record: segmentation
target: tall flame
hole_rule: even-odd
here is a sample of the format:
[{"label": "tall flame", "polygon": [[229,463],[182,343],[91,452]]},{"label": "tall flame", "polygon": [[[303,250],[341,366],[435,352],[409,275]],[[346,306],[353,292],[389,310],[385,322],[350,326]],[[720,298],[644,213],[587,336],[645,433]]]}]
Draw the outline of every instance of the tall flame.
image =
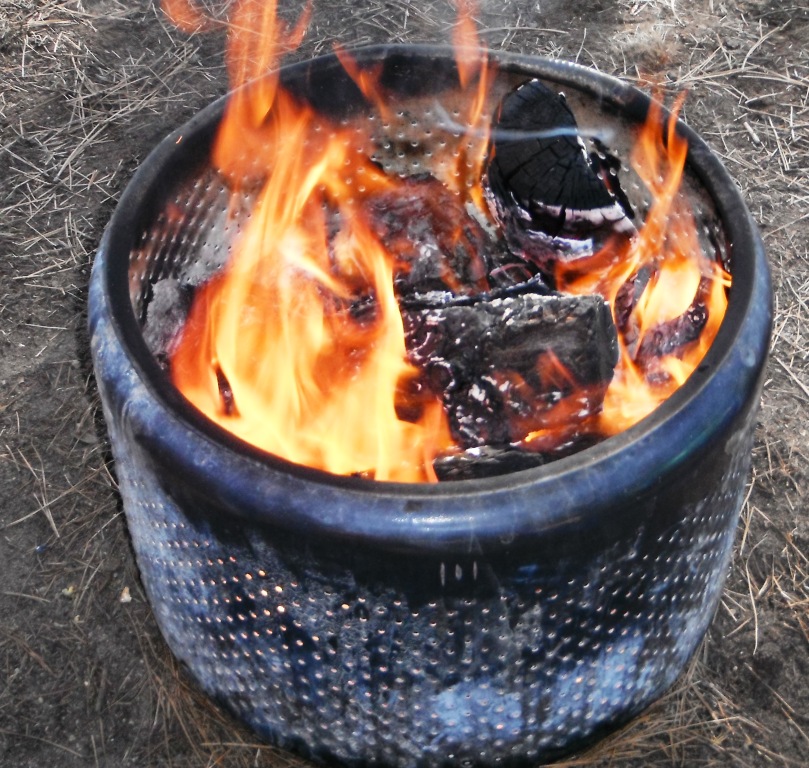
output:
[{"label": "tall flame", "polygon": [[[611,241],[586,263],[570,267],[560,262],[556,276],[558,290],[576,294],[599,293],[609,301],[619,332],[620,358],[612,381],[605,396],[597,427],[600,434],[613,435],[628,428],[650,413],[680,386],[700,362],[715,336],[727,305],[726,289],[730,283],[729,276],[717,262],[706,257],[699,242],[693,212],[679,193],[688,150],[687,141],[676,132],[676,118],[682,103],[681,96],[664,126],[660,104],[655,101],[634,145],[630,160],[633,167],[651,194],[652,203],[640,232],[628,243]],[[662,325],[685,316],[696,301],[703,304],[707,322],[696,340],[679,347],[675,353],[643,358],[641,354],[645,339]],[[633,334],[620,333],[621,323],[617,314],[619,291],[645,269],[651,276],[624,323],[636,327]]]},{"label": "tall flame", "polygon": [[[358,474],[382,480],[434,481],[433,458],[453,445],[440,400],[412,394],[415,371],[406,357],[403,323],[393,288],[395,260],[367,223],[363,200],[394,183],[370,161],[354,131],[334,129],[279,86],[276,68],[282,51],[299,41],[305,21],[290,30],[280,23],[273,2],[242,0],[231,27],[230,74],[236,84],[248,83],[229,100],[211,159],[234,187],[265,174],[267,178],[227,268],[199,290],[171,361],[173,382],[204,414],[249,443],[290,460],[339,474]],[[350,59],[342,53],[347,70],[377,103],[384,103],[373,72],[351,69]],[[185,19],[193,16],[175,8],[174,14]]]},{"label": "tall flame", "polygon": [[[368,140],[352,129],[335,127],[281,87],[277,71],[282,54],[301,41],[309,16],[308,7],[293,27],[279,20],[274,0],[240,0],[230,24],[229,71],[237,90],[228,103],[212,153],[212,161],[238,195],[250,194],[254,206],[225,269],[198,290],[182,334],[172,350],[171,369],[174,384],[205,415],[245,441],[295,462],[334,473],[408,482],[436,481],[432,460],[454,446],[439,398],[424,394],[416,384],[417,372],[407,360],[403,323],[393,285],[398,265],[395,247],[381,241],[369,218],[368,200],[403,183],[369,161]],[[602,293],[613,307],[614,317],[632,330],[621,334],[620,361],[595,428],[604,435],[620,431],[649,413],[689,375],[712,341],[724,311],[726,274],[702,254],[692,214],[678,193],[687,150],[671,119],[666,137],[659,128],[660,116],[655,106],[632,154],[632,163],[654,198],[644,225],[635,239],[612,242],[584,264],[559,268],[557,288],[572,293]],[[460,16],[453,35],[465,109],[448,131],[458,137],[449,161],[435,174],[454,193],[484,212],[481,180],[488,144],[487,106],[493,74],[476,37],[471,0],[455,0]],[[571,437],[570,414],[579,410],[590,395],[582,390],[562,400],[527,427],[524,443],[537,451]],[[644,353],[662,324],[678,322],[696,303],[708,316],[701,336],[669,355]],[[345,69],[383,118],[390,115],[378,69],[358,66],[345,51],[337,50]],[[208,24],[193,0],[165,0],[168,14],[186,30]],[[617,317],[618,295],[642,275],[645,284],[626,318]],[[564,380],[566,389],[576,388],[561,362],[551,356],[541,361],[543,378]]]},{"label": "tall flame", "polygon": [[[276,150],[269,160],[273,172],[255,204],[249,224],[239,240],[239,251],[224,272],[204,286],[193,308],[171,365],[175,383],[205,414],[248,442],[298,463],[322,467],[337,474],[365,473],[376,478],[415,481],[432,479],[431,458],[448,444],[448,431],[434,429],[443,416],[439,402],[426,404],[416,422],[400,420],[397,410],[403,407],[407,384],[415,372],[406,360],[402,320],[393,290],[393,262],[364,219],[363,212],[353,197],[344,195],[346,185],[362,171],[366,188],[390,183],[373,166],[361,164],[344,136],[314,129],[313,115],[279,94],[274,111],[288,116],[277,123],[285,141],[271,135],[265,146]],[[311,163],[286,147],[306,143],[316,160]],[[375,299],[369,316],[360,309],[363,297]],[[330,233],[328,212],[341,224],[336,234]],[[220,143],[216,154],[227,153]]]}]

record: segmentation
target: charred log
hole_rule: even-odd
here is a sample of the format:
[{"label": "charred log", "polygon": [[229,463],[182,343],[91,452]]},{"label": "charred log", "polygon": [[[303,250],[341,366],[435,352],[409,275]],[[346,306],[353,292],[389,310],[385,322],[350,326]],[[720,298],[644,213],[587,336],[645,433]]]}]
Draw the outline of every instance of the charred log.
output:
[{"label": "charred log", "polygon": [[635,273],[621,286],[616,295],[613,307],[614,316],[617,329],[623,336],[628,347],[631,343],[631,336],[633,332],[632,325],[632,314],[648,285],[653,273],[651,267],[645,265]]},{"label": "charred log", "polygon": [[[573,425],[597,412],[617,359],[617,342],[608,305],[598,296],[578,297],[514,292],[510,295],[491,295],[477,299],[448,300],[434,294],[425,298],[421,307],[404,307],[403,315],[409,360],[420,369],[425,387],[443,400],[454,438],[462,448],[511,445],[524,439],[531,430],[545,428],[547,415],[565,398],[576,397],[576,410],[570,414]],[[588,395],[580,400],[582,391]]]},{"label": "charred log", "polygon": [[618,233],[630,234],[634,231],[627,199],[619,189],[617,174],[604,153],[588,153],[580,136],[575,118],[564,98],[535,79],[522,85],[504,98],[493,130],[487,176],[490,206],[501,225],[512,250],[550,276],[557,260],[571,261],[589,256],[611,235]]},{"label": "charred log", "polygon": [[472,295],[487,291],[492,287],[519,282],[525,279],[524,271],[510,271],[508,265],[517,265],[517,260],[510,255],[501,238],[489,232],[469,211],[458,196],[433,177],[421,176],[404,180],[394,188],[376,193],[369,197],[367,206],[368,220],[372,231],[385,246],[395,261],[395,288],[398,295],[404,297],[426,292],[445,290],[457,295]]},{"label": "charred log", "polygon": [[644,368],[650,367],[654,360],[671,355],[677,356],[686,346],[699,339],[708,320],[707,296],[710,290],[710,282],[706,279],[701,280],[695,298],[687,310],[681,316],[653,326],[645,331],[642,335],[634,311],[643,294],[654,277],[654,271],[649,267],[644,267],[627,280],[617,293],[613,309],[616,327],[629,354],[637,364]]},{"label": "charred log", "polygon": [[518,445],[501,448],[486,446],[471,448],[457,453],[442,455],[434,459],[433,466],[439,481],[477,479],[496,476],[538,467],[585,449],[598,442],[598,438],[586,432],[579,433],[567,440],[544,451],[531,450],[522,445]]},{"label": "charred log", "polygon": [[636,357],[638,363],[648,365],[650,360],[670,355],[676,355],[689,344],[699,339],[708,319],[708,312],[706,304],[698,297],[692,304],[686,312],[678,318],[657,325],[648,330],[638,346]]},{"label": "charred log", "polygon": [[621,337],[622,341],[630,356],[634,357],[637,347],[640,328],[634,311],[649,283],[653,274],[651,267],[644,266],[629,278],[617,292],[613,305],[613,312],[616,328]]},{"label": "charred log", "polygon": [[433,466],[439,480],[458,480],[491,477],[540,466],[547,463],[547,458],[542,454],[530,453],[511,448],[478,447],[455,454],[440,456],[434,460]]}]

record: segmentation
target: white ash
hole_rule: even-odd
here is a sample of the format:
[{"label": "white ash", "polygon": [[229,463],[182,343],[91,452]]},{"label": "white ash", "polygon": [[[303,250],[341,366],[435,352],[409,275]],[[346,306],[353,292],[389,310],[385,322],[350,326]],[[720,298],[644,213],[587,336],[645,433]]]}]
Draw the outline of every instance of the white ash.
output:
[{"label": "white ash", "polygon": [[185,323],[190,305],[191,291],[176,278],[170,277],[160,281],[153,286],[151,299],[148,305],[145,323],[143,329],[143,337],[149,349],[159,362],[164,363],[171,353]]}]

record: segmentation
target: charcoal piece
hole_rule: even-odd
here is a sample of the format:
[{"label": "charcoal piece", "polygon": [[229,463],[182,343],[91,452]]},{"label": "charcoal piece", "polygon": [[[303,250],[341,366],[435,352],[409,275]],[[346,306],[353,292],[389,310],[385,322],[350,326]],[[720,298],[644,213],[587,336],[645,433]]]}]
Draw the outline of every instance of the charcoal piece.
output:
[{"label": "charcoal piece", "polygon": [[677,354],[683,347],[699,338],[708,320],[708,312],[706,302],[710,287],[710,281],[703,278],[700,282],[696,295],[692,303],[683,315],[647,329],[641,338],[638,321],[633,312],[637,304],[653,277],[655,271],[649,266],[642,268],[628,279],[618,291],[614,304],[614,312],[616,327],[631,358],[642,367],[648,366],[654,359]]},{"label": "charcoal piece", "polygon": [[217,362],[214,366],[216,378],[224,415],[229,416],[238,415],[238,410],[236,406],[234,395],[230,384],[219,364]]},{"label": "charcoal piece", "polygon": [[[500,264],[516,261],[508,253],[500,239],[490,235],[478,221],[470,215],[460,198],[432,176],[421,176],[405,179],[395,187],[369,196],[366,207],[370,228],[397,262],[394,283],[398,296],[444,289],[458,295],[471,295],[490,289],[489,275]],[[512,279],[495,274],[495,284],[518,282],[525,277],[519,274]]]},{"label": "charcoal piece", "polygon": [[634,358],[636,352],[640,329],[637,319],[633,313],[638,302],[646,289],[653,274],[652,267],[644,266],[626,280],[617,293],[613,305],[613,312],[616,328],[629,355]]},{"label": "charcoal piece", "polygon": [[569,296],[528,293],[476,300],[464,299],[419,308],[403,307],[403,316],[409,360],[420,369],[424,386],[442,398],[454,439],[464,448],[487,445],[502,446],[519,441],[533,429],[543,428],[545,415],[565,397],[588,393],[571,417],[574,421],[585,419],[598,408],[617,361],[617,340],[608,305],[600,296]]},{"label": "charcoal piece", "polygon": [[433,467],[440,481],[475,479],[497,476],[538,467],[578,452],[595,444],[599,440],[588,432],[569,434],[568,438],[542,451],[527,447],[520,443],[504,447],[482,446],[438,456],[433,463]]},{"label": "charcoal piece", "polygon": [[534,273],[523,260],[511,257],[499,260],[492,264],[489,276],[489,282],[492,287],[499,287],[513,285],[520,285],[534,277]]},{"label": "charcoal piece", "polygon": [[524,281],[497,287],[492,290],[470,295],[457,295],[447,290],[430,291],[425,293],[414,293],[401,297],[399,303],[401,308],[407,311],[437,309],[451,307],[470,307],[481,303],[492,302],[506,298],[526,295],[539,296],[560,296],[561,294],[552,290],[541,275],[533,275]]},{"label": "charcoal piece", "polygon": [[[508,445],[513,439],[511,424],[508,419],[507,404],[513,409],[525,404],[508,401],[509,392],[500,390],[500,382],[494,377],[485,375],[477,377],[471,382],[459,381],[457,371],[441,368],[442,378],[448,378],[450,386],[443,388],[445,407],[449,410],[450,426],[453,436],[463,447],[476,446],[499,446]],[[429,382],[431,386],[435,383],[435,369],[432,369]]]},{"label": "charcoal piece", "polygon": [[684,346],[699,339],[708,319],[708,311],[706,305],[701,299],[697,298],[685,313],[679,317],[652,327],[645,333],[638,347],[635,360],[642,365],[647,364],[654,358],[659,358],[669,355],[676,355]]},{"label": "charcoal piece", "polygon": [[439,480],[443,481],[481,478],[498,476],[543,465],[549,461],[544,454],[532,453],[511,448],[494,448],[489,446],[467,449],[458,453],[439,456],[433,461],[433,467]]},{"label": "charcoal piece", "polygon": [[511,249],[547,274],[551,274],[557,260],[571,261],[592,255],[608,237],[616,234],[629,235],[635,231],[624,207],[628,202],[622,192],[616,196],[611,188],[620,189],[609,161],[601,161],[597,153],[588,154],[579,135],[575,117],[564,99],[537,80],[526,82],[503,99],[493,131],[486,175],[490,207],[501,225]]}]

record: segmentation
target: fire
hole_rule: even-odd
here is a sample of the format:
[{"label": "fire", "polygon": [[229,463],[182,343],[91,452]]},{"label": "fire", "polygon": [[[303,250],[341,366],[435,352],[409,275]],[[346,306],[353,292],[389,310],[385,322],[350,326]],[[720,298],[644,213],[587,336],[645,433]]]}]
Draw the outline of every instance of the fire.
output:
[{"label": "fire", "polygon": [[[653,201],[642,228],[628,244],[612,241],[586,263],[568,269],[561,263],[556,275],[558,290],[576,294],[599,293],[609,301],[619,333],[620,358],[598,419],[597,431],[604,435],[611,435],[627,429],[646,416],[677,389],[697,366],[714,339],[727,305],[726,289],[730,283],[729,276],[718,263],[706,257],[699,242],[693,212],[679,194],[688,149],[687,142],[677,134],[675,126],[681,100],[667,122],[667,130],[661,129],[661,108],[654,102],[632,152],[631,164],[650,192]],[[643,358],[644,341],[661,326],[686,316],[695,303],[700,305],[708,320],[697,339],[678,348],[676,353]],[[619,293],[632,279],[646,271],[651,277],[625,320],[618,316]]]},{"label": "fire", "polygon": [[467,144],[460,152],[450,176],[445,181],[449,187],[463,193],[468,190],[469,197],[480,210],[485,210],[482,187],[479,183],[486,157],[489,138],[488,123],[482,121],[490,88],[493,68],[489,67],[485,50],[480,45],[473,15],[474,9],[473,0],[455,0],[458,10],[458,17],[452,35],[461,86],[469,94],[467,111],[462,124],[474,127],[466,132]]},{"label": "fire", "polygon": [[[402,321],[393,289],[393,263],[387,251],[364,221],[361,207],[346,191],[359,176],[367,188],[384,186],[390,182],[371,166],[363,165],[342,136],[316,130],[322,145],[315,145],[313,115],[288,103],[281,110],[290,118],[277,124],[289,141],[307,143],[318,161],[311,164],[271,136],[265,145],[276,150],[268,162],[273,174],[256,201],[251,219],[239,243],[239,251],[226,270],[201,289],[171,363],[175,384],[205,414],[247,442],[301,464],[323,467],[337,474],[363,473],[377,478],[416,481],[431,479],[431,461],[436,452],[447,447],[448,433],[440,428],[440,403],[426,403],[415,422],[400,420],[398,413],[405,405],[407,384],[415,372],[406,359]],[[341,223],[337,233],[330,236],[328,212]],[[373,310],[363,312],[362,299],[373,299]]]},{"label": "fire", "polygon": [[[377,479],[415,482],[436,480],[431,461],[452,444],[440,401],[413,397],[410,384],[417,371],[407,362],[402,321],[393,286],[395,259],[367,224],[362,200],[394,183],[369,160],[354,132],[336,130],[278,86],[277,74],[250,83],[230,100],[211,159],[235,187],[264,174],[267,178],[229,266],[199,291],[171,361],[173,383],[210,419],[249,443],[300,464],[319,467],[336,474],[357,474]],[[272,3],[244,2],[234,23],[236,45],[231,47],[231,73],[239,84],[274,67],[283,44],[263,45],[263,40],[278,40],[280,26]],[[284,46],[299,37],[299,27],[280,31]]]},{"label": "fire", "polygon": [[[454,446],[441,401],[417,387],[418,370],[408,361],[402,317],[394,289],[395,274],[402,268],[395,244],[384,242],[369,220],[367,201],[377,194],[394,193],[405,182],[384,173],[369,159],[368,138],[328,122],[281,87],[277,73],[281,54],[301,41],[309,11],[291,28],[279,21],[273,0],[242,0],[230,27],[229,70],[237,90],[227,106],[212,153],[212,161],[235,191],[247,192],[255,202],[227,267],[197,291],[187,322],[170,355],[173,384],[206,416],[248,443],[297,463],[339,474],[408,482],[436,481],[432,460]],[[655,199],[637,238],[611,243],[584,265],[558,270],[557,288],[570,293],[600,293],[610,301],[621,341],[620,361],[594,429],[607,436],[624,429],[650,412],[688,377],[710,344],[724,312],[726,277],[719,266],[703,256],[692,215],[678,195],[687,147],[671,126],[665,141],[656,127],[659,115],[653,112],[631,160]],[[455,36],[466,113],[456,119],[467,131],[458,135],[456,159],[447,164],[439,181],[485,215],[481,181],[488,143],[487,105],[493,72],[477,42],[470,3],[458,0],[460,14]],[[554,376],[572,392],[527,428],[524,446],[535,451],[567,439],[571,430],[569,418],[593,393],[579,391],[562,364],[552,356],[542,362],[545,377]],[[655,355],[646,352],[657,329],[698,310],[708,317],[700,338],[671,354]],[[382,117],[390,112],[377,70],[358,67],[345,51],[337,51],[343,66]],[[168,0],[170,14],[185,28],[199,28],[205,20],[188,0]],[[620,294],[633,281],[646,283],[625,317],[617,317]]]}]

